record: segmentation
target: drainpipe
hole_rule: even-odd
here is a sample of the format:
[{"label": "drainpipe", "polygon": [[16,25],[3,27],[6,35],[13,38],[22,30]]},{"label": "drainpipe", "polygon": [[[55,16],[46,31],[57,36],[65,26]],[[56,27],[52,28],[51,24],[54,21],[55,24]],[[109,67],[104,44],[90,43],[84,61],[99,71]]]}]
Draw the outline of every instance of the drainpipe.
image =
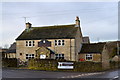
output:
[{"label": "drainpipe", "polygon": [[71,38],[70,40],[70,61],[72,59],[71,56],[71,46],[72,48],[71,43]]},{"label": "drainpipe", "polygon": [[76,48],[76,38],[74,41],[75,47],[74,51],[75,49],[75,61],[77,61],[76,58],[77,53],[76,52],[77,51]]},{"label": "drainpipe", "polygon": [[119,55],[120,54],[119,51],[119,43],[117,41],[117,55]]}]

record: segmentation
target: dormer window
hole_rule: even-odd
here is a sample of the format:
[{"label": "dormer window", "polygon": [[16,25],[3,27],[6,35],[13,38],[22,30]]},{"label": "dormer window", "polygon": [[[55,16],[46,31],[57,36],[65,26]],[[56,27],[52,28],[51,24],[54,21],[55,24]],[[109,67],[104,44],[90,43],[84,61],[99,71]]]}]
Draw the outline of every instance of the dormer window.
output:
[{"label": "dormer window", "polygon": [[35,41],[26,41],[26,45],[27,47],[31,47],[35,46]]}]

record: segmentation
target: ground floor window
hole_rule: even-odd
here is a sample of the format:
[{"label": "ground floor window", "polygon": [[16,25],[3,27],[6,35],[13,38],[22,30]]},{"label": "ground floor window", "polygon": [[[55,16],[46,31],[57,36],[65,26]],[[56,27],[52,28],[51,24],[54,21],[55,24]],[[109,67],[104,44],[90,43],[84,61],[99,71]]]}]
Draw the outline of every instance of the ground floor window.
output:
[{"label": "ground floor window", "polygon": [[64,59],[64,54],[55,54],[55,59]]},{"label": "ground floor window", "polygon": [[92,61],[93,57],[93,55],[91,54],[86,54],[86,61]]},{"label": "ground floor window", "polygon": [[34,58],[34,54],[26,54],[26,59],[33,59]]}]

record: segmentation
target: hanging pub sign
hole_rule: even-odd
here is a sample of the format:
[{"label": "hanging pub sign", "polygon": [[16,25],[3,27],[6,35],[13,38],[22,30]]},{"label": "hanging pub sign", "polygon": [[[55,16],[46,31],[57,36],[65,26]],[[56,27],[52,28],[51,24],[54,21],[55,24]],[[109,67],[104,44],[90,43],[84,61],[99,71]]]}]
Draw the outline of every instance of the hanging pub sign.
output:
[{"label": "hanging pub sign", "polygon": [[71,62],[58,62],[58,69],[73,69],[74,67],[73,63],[74,64],[75,63]]},{"label": "hanging pub sign", "polygon": [[38,47],[51,47],[51,42],[47,40],[40,40],[42,41],[38,42]]}]

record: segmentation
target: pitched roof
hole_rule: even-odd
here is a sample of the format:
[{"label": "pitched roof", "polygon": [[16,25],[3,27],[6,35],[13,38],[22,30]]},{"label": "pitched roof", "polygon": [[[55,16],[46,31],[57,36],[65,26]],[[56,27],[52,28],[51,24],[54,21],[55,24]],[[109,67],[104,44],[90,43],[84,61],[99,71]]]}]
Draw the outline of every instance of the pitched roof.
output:
[{"label": "pitched roof", "polygon": [[16,43],[14,42],[7,51],[7,53],[16,53]]},{"label": "pitched roof", "polygon": [[46,47],[46,50],[47,48],[50,52],[50,54],[55,54],[55,52],[49,48]]},{"label": "pitched roof", "polygon": [[0,51],[0,53],[6,53],[8,49],[4,48],[1,48]]},{"label": "pitched roof", "polygon": [[54,39],[67,38],[65,39],[70,38],[75,38],[76,33],[78,29],[79,28],[74,26],[76,25],[74,24],[70,25],[60,25],[54,26],[40,27],[32,27],[28,30],[24,30],[20,36],[17,36],[19,37],[15,40],[32,40],[47,39]]},{"label": "pitched roof", "polygon": [[103,48],[105,44],[106,43],[92,43],[90,44],[83,44],[81,50],[79,54],[90,53],[102,53]]}]

